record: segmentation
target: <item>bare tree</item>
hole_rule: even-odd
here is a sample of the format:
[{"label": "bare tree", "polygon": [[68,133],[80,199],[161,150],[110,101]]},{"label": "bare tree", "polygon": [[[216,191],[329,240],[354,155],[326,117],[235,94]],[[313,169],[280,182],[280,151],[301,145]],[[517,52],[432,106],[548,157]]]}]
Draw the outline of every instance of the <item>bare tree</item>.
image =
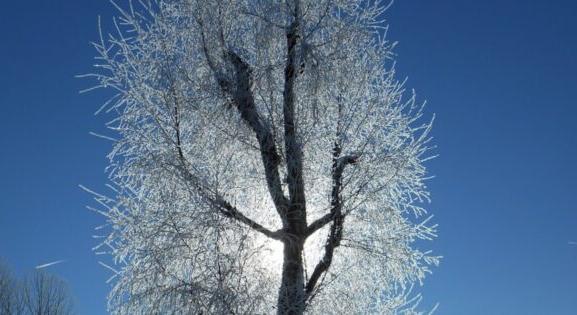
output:
[{"label": "bare tree", "polygon": [[7,267],[0,265],[0,314],[5,315],[63,315],[72,314],[72,301],[66,285],[63,281],[55,276],[43,272],[37,271],[30,276],[21,281],[15,278]]},{"label": "bare tree", "polygon": [[15,278],[11,272],[4,263],[0,262],[0,314],[10,315],[15,314],[22,314],[23,310],[23,306],[21,296],[21,288],[18,282]]},{"label": "bare tree", "polygon": [[72,314],[72,301],[68,292],[66,284],[60,279],[47,273],[40,271],[36,271],[31,276],[26,279],[23,287],[22,298],[24,307],[28,314],[43,315],[63,315]]},{"label": "bare tree", "polygon": [[276,312],[280,314],[414,313],[418,299],[407,296],[413,283],[420,283],[439,258],[413,247],[415,241],[435,238],[435,228],[421,203],[428,200],[424,162],[428,157],[431,122],[422,122],[422,108],[395,78],[392,57],[393,44],[385,39],[386,28],[383,17],[389,1],[375,0],[150,0],[119,8],[114,33],[94,44],[98,52],[97,73],[85,75],[97,79],[97,87],[109,88],[117,93],[100,109],[117,115],[107,126],[116,134],[104,137],[114,140],[109,172],[113,197],[94,193],[110,226],[99,251],[113,255],[115,282],[108,301],[113,313],[210,313],[247,314]]}]

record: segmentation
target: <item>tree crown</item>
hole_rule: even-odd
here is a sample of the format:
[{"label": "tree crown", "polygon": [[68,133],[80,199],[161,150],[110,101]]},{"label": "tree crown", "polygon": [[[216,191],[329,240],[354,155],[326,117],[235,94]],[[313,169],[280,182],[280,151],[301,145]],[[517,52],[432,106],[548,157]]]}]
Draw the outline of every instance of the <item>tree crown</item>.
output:
[{"label": "tree crown", "polygon": [[[424,161],[429,158],[431,122],[421,123],[423,112],[412,93],[407,98],[403,83],[396,80],[392,57],[394,44],[386,40],[383,16],[385,1],[303,0],[269,1],[252,0],[188,1],[140,1],[119,10],[115,33],[94,44],[98,53],[98,72],[90,75],[98,80],[98,86],[112,89],[117,93],[100,109],[117,115],[107,126],[116,133],[109,168],[113,197],[95,194],[111,227],[101,247],[109,251],[120,266],[110,298],[111,310],[119,312],[183,312],[191,310],[213,313],[271,313],[275,304],[275,287],[282,282],[279,295],[292,294],[285,281],[291,262],[290,248],[297,247],[302,280],[296,282],[304,309],[312,313],[393,312],[401,309],[414,310],[405,289],[422,280],[439,258],[414,248],[415,240],[435,238],[436,225],[431,225],[421,202],[429,200]],[[276,243],[284,246],[282,267],[269,266]]]}]

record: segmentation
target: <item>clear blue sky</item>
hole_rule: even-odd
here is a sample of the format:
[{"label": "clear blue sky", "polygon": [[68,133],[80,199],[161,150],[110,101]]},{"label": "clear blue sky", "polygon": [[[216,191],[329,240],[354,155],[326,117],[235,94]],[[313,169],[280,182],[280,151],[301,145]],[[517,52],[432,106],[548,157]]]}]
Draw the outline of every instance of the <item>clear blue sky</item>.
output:
[{"label": "clear blue sky", "polygon": [[[440,225],[440,236],[433,248],[446,258],[422,288],[427,306],[440,301],[439,314],[577,314],[577,246],[567,244],[577,240],[577,157],[577,5],[574,1],[498,0],[419,1],[400,0],[389,11],[390,39],[399,41],[397,64],[399,75],[409,77],[408,86],[416,89],[421,99],[428,99],[429,111],[437,113],[435,136],[440,158],[429,163],[430,171],[437,177],[429,183],[434,199],[430,207]],[[101,131],[103,123],[111,117],[92,115],[104,98],[103,94],[77,95],[88,83],[72,76],[89,71],[94,52],[87,43],[97,37],[96,20],[99,13],[108,24],[113,10],[106,1],[96,0],[0,1],[0,221],[0,256],[19,273],[27,272],[37,265],[59,259],[68,260],[49,269],[69,282],[81,314],[104,314],[108,272],[97,264],[98,258],[91,252],[93,228],[103,222],[103,218],[85,209],[90,200],[76,185],[102,189],[105,182],[104,170],[109,142],[88,135],[88,131]]]}]

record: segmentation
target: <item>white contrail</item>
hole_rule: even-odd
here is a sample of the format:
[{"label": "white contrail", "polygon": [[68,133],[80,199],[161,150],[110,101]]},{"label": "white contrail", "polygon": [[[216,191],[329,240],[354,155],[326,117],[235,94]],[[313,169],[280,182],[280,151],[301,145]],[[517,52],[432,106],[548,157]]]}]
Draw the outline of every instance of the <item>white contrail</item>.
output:
[{"label": "white contrail", "polygon": [[35,269],[41,269],[58,264],[65,262],[67,260],[57,260],[59,261],[55,261],[40,265],[36,266]]}]

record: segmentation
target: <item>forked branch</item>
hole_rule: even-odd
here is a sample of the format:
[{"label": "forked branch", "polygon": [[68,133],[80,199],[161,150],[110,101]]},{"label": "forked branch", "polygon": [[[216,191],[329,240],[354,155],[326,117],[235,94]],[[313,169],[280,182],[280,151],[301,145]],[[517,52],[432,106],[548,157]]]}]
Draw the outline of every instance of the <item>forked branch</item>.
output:
[{"label": "forked branch", "polygon": [[[204,27],[204,23],[201,18],[197,17],[197,21],[199,25],[201,36],[202,49],[207,63],[213,74],[221,90],[232,98],[232,102],[239,112],[243,120],[254,132],[258,142],[265,173],[268,189],[277,211],[282,219],[283,225],[287,223],[286,214],[289,203],[283,192],[279,173],[280,156],[277,151],[274,136],[269,127],[262,120],[257,110],[253,94],[251,90],[252,78],[252,71],[249,65],[237,54],[233,51],[224,47],[225,51],[224,58],[227,63],[231,64],[235,74],[231,78],[223,74],[223,69],[219,69],[213,57],[209,52],[207,40]],[[226,45],[223,36],[221,35],[222,46]]]},{"label": "forked branch", "polygon": [[360,155],[355,153],[340,157],[341,149],[337,142],[333,150],[333,184],[331,202],[331,209],[329,213],[312,223],[307,229],[307,237],[330,222],[332,222],[330,230],[324,249],[324,255],[316,266],[307,283],[305,289],[307,299],[310,299],[315,288],[321,276],[328,270],[331,265],[335,248],[339,246],[342,238],[342,233],[345,216],[342,213],[342,200],[341,196],[342,182],[342,177],[345,167],[348,165],[357,163],[358,159]]},{"label": "forked branch", "polygon": [[235,69],[234,82],[226,82],[222,80],[219,82],[225,92],[227,87],[232,86],[232,88],[229,92],[232,96],[234,104],[239,112],[241,117],[254,132],[258,141],[266,177],[267,186],[277,210],[284,224],[286,224],[286,218],[288,206],[288,201],[282,190],[279,172],[280,157],[277,152],[274,137],[269,127],[262,120],[255,105],[255,101],[251,89],[251,70],[249,65],[245,62],[235,52],[229,51],[225,54],[230,62],[231,62]]},{"label": "forked branch", "polygon": [[342,187],[342,174],[346,166],[350,164],[356,164],[360,156],[360,155],[355,153],[344,156],[338,158],[334,164],[333,171],[333,187],[331,195],[331,207],[330,212],[326,214],[309,225],[307,229],[306,236],[310,236],[330,222],[334,219],[337,214],[341,212],[342,205],[341,202],[340,191]]},{"label": "forked branch", "polygon": [[201,195],[205,197],[209,203],[215,207],[222,214],[226,217],[234,219],[246,225],[256,231],[261,233],[270,238],[280,240],[283,238],[285,233],[280,230],[274,232],[266,228],[258,223],[247,217],[240,211],[226,200],[222,196],[216,192],[211,192],[209,188],[202,185],[200,180],[188,170],[188,163],[182,149],[180,125],[180,118],[178,102],[176,102],[174,109],[174,117],[176,136],[176,145],[181,168],[185,173],[185,177],[189,183],[193,185]]}]

